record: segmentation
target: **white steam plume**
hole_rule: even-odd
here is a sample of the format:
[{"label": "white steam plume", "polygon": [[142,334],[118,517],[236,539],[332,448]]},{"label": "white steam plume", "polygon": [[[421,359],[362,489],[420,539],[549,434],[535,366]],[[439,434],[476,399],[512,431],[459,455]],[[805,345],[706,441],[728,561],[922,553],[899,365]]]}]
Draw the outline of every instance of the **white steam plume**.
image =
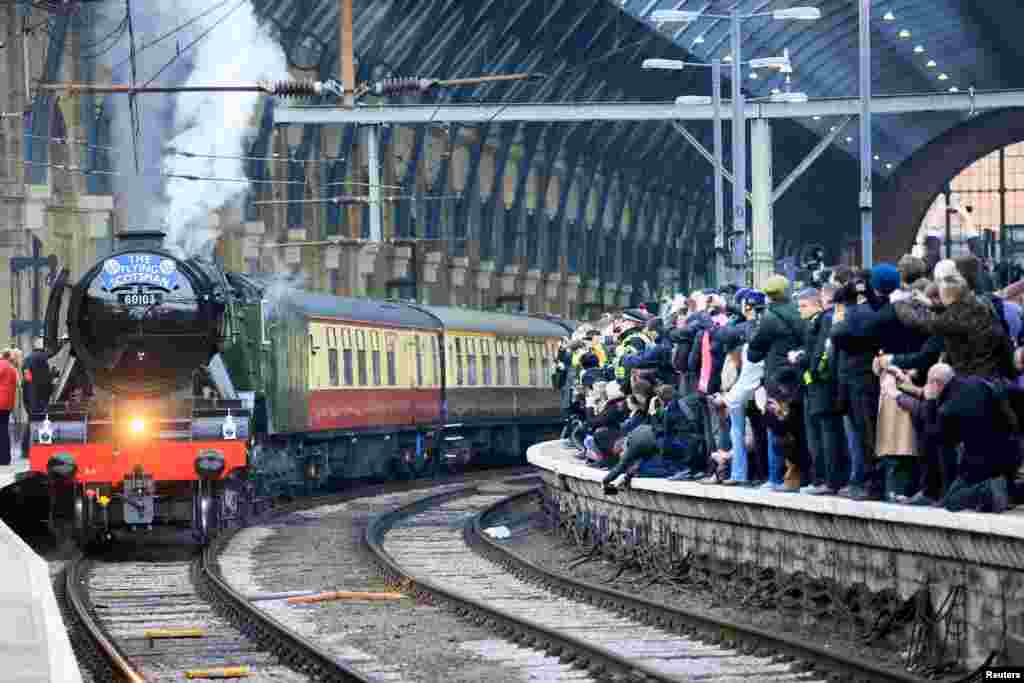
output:
[{"label": "white steam plume", "polygon": [[[179,95],[174,120],[174,137],[169,144],[172,149],[207,155],[216,155],[221,158],[187,157],[176,154],[166,156],[163,165],[165,173],[203,177],[244,178],[244,162],[236,157],[244,154],[243,142],[253,128],[255,108],[261,96],[257,93],[197,93]],[[251,4],[246,0],[203,40],[194,47],[193,68],[186,81],[185,85],[222,84],[288,78],[287,62],[281,47],[257,21]],[[237,198],[249,188],[247,184],[235,182],[196,181],[170,177],[165,188],[167,203],[164,223],[167,227],[166,247],[183,256],[209,256],[218,235],[208,224],[208,213]],[[209,6],[209,0],[181,0],[182,13],[189,16],[200,13]]]},{"label": "white steam plume", "polygon": [[[143,94],[135,98],[141,133],[133,148],[128,96],[114,95],[105,98],[105,106],[111,114],[115,193],[127,227],[135,229],[161,227],[168,232],[167,246],[182,255],[209,255],[217,236],[208,228],[207,213],[239,198],[250,187],[246,184],[166,179],[159,172],[206,177],[244,178],[244,162],[237,159],[208,159],[167,154],[171,148],[181,152],[235,156],[244,155],[243,142],[254,126],[253,116],[260,97],[259,93],[185,93],[176,95]],[[205,85],[287,78],[287,64],[282,48],[258,23],[250,0],[132,0],[132,17],[135,31],[137,85],[141,85],[164,69],[153,85]],[[99,62],[112,70],[113,83],[130,83],[129,44],[127,31],[108,49],[97,49]],[[115,34],[125,15],[124,3],[106,2],[95,5],[94,38]],[[137,150],[140,173],[136,173],[135,156]]]}]

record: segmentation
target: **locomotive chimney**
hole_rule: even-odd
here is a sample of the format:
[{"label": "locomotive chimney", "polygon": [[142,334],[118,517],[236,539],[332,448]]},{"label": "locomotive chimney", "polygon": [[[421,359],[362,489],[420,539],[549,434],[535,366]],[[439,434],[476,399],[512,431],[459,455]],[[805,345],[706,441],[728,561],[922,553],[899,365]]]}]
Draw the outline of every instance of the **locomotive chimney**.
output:
[{"label": "locomotive chimney", "polygon": [[161,249],[164,242],[165,234],[162,230],[135,230],[123,231],[117,234],[117,250],[132,249]]}]

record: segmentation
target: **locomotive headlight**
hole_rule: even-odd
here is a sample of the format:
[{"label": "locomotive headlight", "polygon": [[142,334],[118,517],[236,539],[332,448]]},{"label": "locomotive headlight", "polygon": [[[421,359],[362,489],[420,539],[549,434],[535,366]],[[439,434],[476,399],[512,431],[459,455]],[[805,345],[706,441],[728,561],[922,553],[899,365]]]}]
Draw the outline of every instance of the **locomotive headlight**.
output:
[{"label": "locomotive headlight", "polygon": [[145,432],[145,421],[140,418],[133,418],[130,422],[130,431],[135,435],[139,435]]}]

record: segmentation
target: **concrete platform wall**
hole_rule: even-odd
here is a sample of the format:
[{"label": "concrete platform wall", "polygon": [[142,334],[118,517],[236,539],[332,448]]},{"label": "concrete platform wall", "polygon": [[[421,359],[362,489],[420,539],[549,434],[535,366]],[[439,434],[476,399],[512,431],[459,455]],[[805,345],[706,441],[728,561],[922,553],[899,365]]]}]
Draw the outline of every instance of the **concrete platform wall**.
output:
[{"label": "concrete platform wall", "polygon": [[668,561],[696,558],[734,581],[755,577],[760,570],[771,569],[803,595],[808,612],[816,609],[810,602],[814,590],[859,591],[867,602],[909,600],[926,588],[934,609],[953,604],[946,623],[955,639],[957,629],[965,629],[963,664],[977,666],[994,650],[1001,650],[1008,634],[1024,632],[1024,514],[951,513],[943,510],[793,494],[765,493],[756,490],[637,478],[631,488],[614,497],[605,496],[601,482],[604,472],[581,464],[555,441],[531,447],[528,459],[542,470],[547,496],[562,523],[577,527],[574,533],[595,533],[620,546],[635,546],[632,551],[654,553]]}]

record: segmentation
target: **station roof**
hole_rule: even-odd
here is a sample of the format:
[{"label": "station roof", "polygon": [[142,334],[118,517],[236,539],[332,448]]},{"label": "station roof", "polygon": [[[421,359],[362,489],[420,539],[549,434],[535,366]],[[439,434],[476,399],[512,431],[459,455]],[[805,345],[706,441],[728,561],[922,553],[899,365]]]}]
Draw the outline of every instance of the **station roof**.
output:
[{"label": "station roof", "polygon": [[[774,88],[804,92],[813,97],[857,95],[859,3],[848,0],[456,0],[355,0],[355,47],[361,81],[393,76],[444,78],[528,71],[546,73],[547,80],[487,85],[428,96],[427,101],[462,103],[506,101],[665,101],[684,94],[710,95],[710,69],[691,68],[678,72],[642,71],[643,58],[660,57],[706,62],[729,53],[729,22],[704,18],[692,24],[655,25],[649,17],[659,8],[754,13],[805,5],[818,6],[823,17],[816,21],[783,21],[765,17],[746,19],[743,26],[743,58],[778,56],[788,49],[794,70],[788,85],[783,74],[766,73],[754,81],[744,70],[744,87],[749,97],[768,97]],[[1024,6],[1014,2],[974,2],[970,0],[872,0],[873,86],[876,94],[1024,87],[1024,70],[1018,69],[1024,50],[1011,32],[1024,23]],[[580,148],[607,167],[629,170],[649,185],[692,201],[687,186],[710,195],[710,169],[668,123],[605,122],[566,126],[565,140],[550,135],[542,144]],[[337,77],[338,0],[253,0],[259,15],[271,24],[285,46],[292,65]],[[851,124],[811,170],[818,177],[792,198],[807,214],[778,227],[796,243],[806,238],[794,224],[826,221],[836,194],[818,191],[834,181],[856,197],[857,126]],[[874,124],[875,172],[882,177],[895,172],[912,153],[964,118],[958,114],[920,114],[877,117]],[[826,119],[777,122],[775,178],[783,178],[837,121]],[[692,131],[710,147],[710,126],[694,126]]]},{"label": "station roof", "polygon": [[[1012,2],[975,2],[971,0],[872,0],[871,62],[872,88],[875,94],[966,92],[972,87],[979,91],[1023,87],[1024,75],[1020,68],[1024,54],[1019,39],[1011,33],[1024,22],[1024,5]],[[689,24],[655,24],[650,20],[654,11],[672,9],[702,10],[727,14],[735,7],[747,15],[798,6],[818,6],[823,17],[816,21],[776,20],[769,16],[746,19],[743,23],[743,59],[781,55],[788,48],[793,66],[790,88],[813,97],[846,97],[858,95],[859,61],[859,2],[848,0],[741,0],[737,3],[666,0],[623,0],[622,8],[704,62],[730,54],[729,21],[705,19]],[[875,118],[873,141],[878,157],[874,171],[885,177],[910,154],[962,120],[963,114],[919,114]],[[770,97],[773,88],[785,89],[784,76],[763,71],[759,79],[750,80],[746,69],[744,88],[751,96]],[[858,146],[858,133],[853,127],[835,143],[856,157]],[[800,121],[819,136],[826,135],[834,120]]]}]

